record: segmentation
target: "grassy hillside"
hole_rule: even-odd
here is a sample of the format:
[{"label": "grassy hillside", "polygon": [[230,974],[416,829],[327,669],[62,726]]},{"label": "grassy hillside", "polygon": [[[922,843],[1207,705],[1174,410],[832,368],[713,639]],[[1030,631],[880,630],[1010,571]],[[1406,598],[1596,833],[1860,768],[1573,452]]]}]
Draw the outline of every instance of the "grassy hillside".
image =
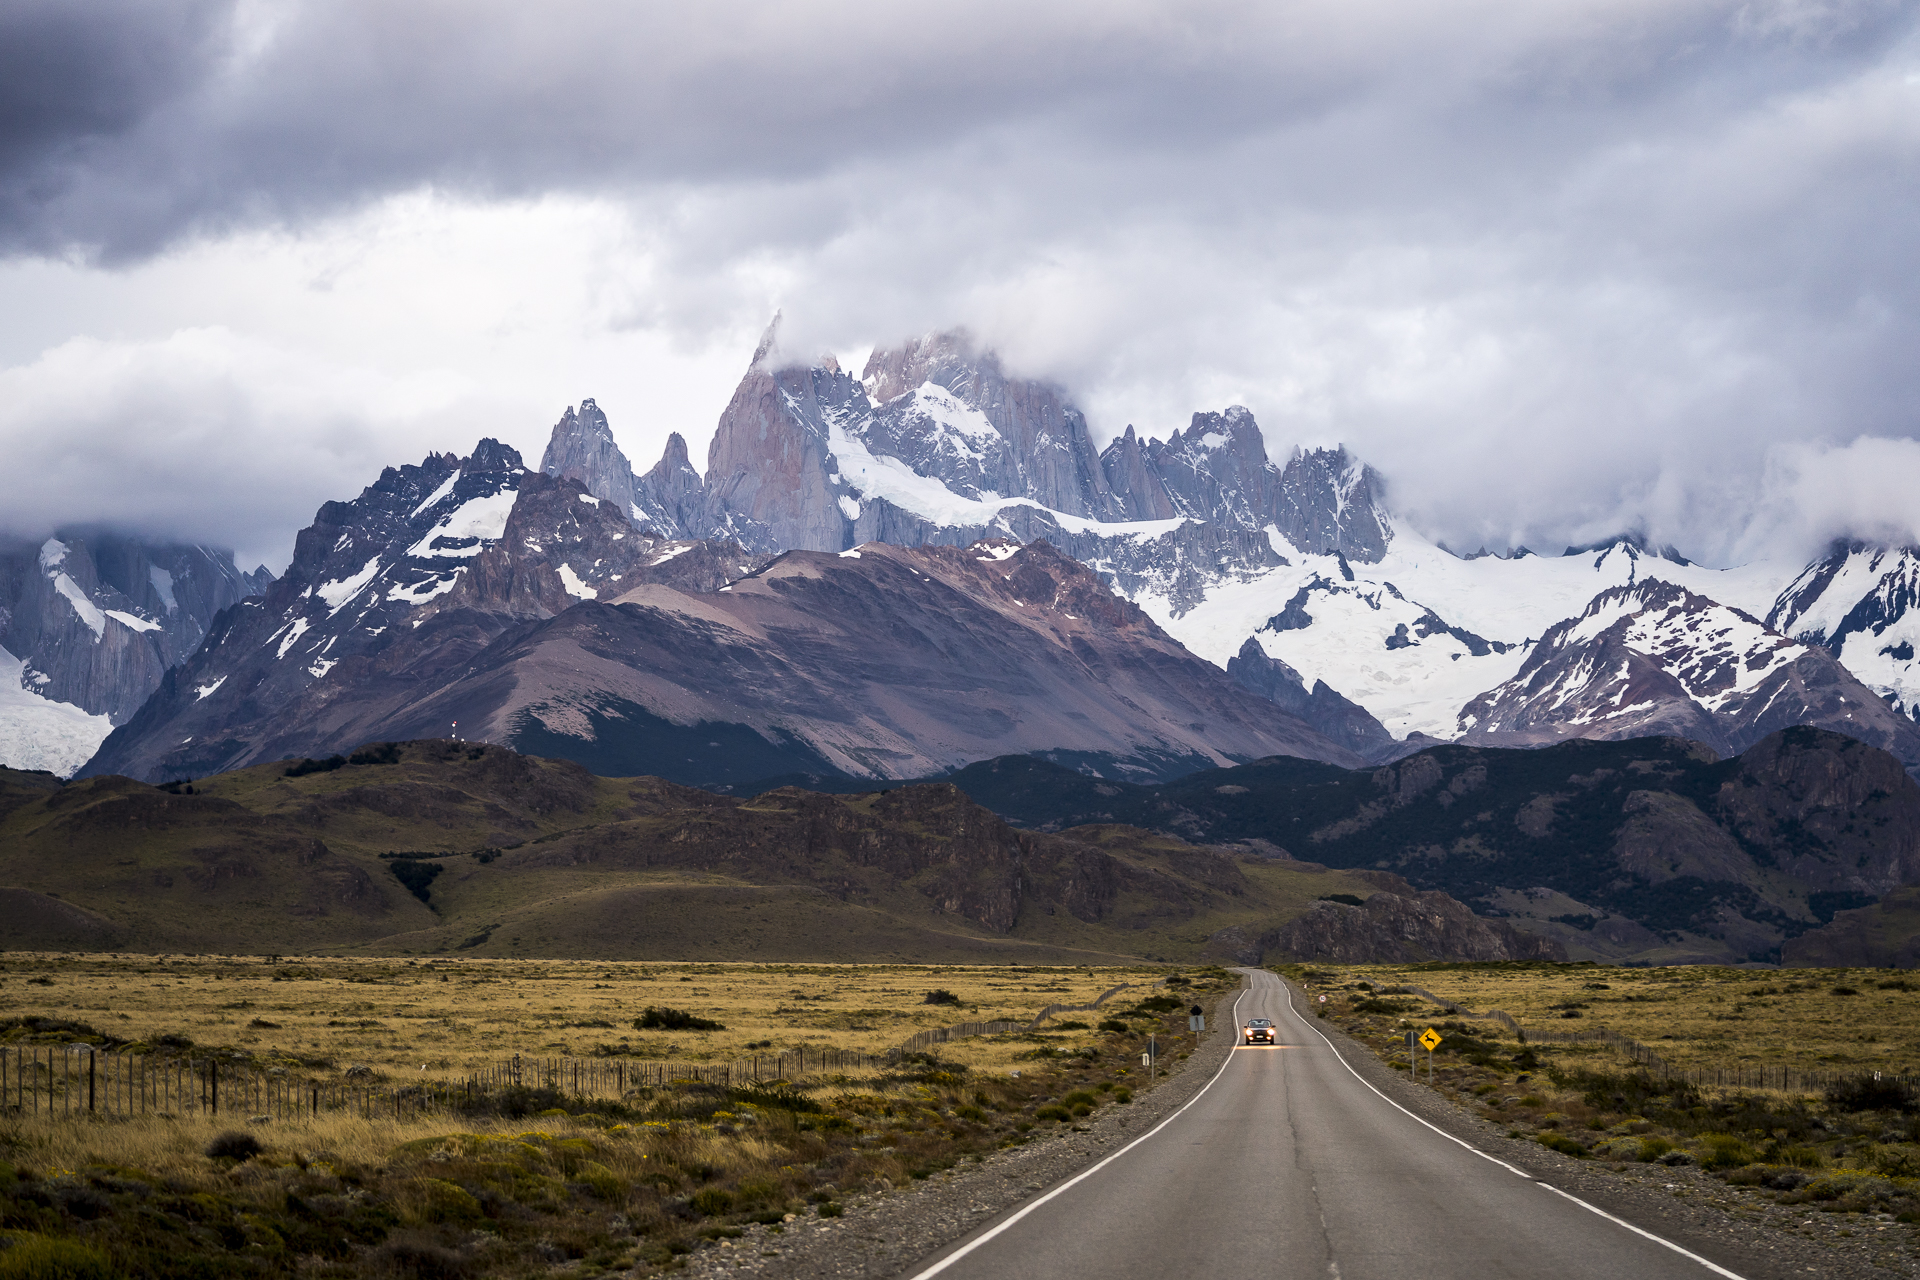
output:
[{"label": "grassy hillside", "polygon": [[1370,895],[1376,886],[1361,876],[1246,859],[1133,828],[1106,825],[1059,833],[1019,832],[945,783],[833,796],[786,788],[742,800],[647,779],[600,779],[579,766],[475,744],[432,741],[379,746],[338,762],[280,762],[161,788],[110,776],[60,785],[44,776],[0,771],[0,947],[194,953],[454,955],[458,956],[1085,964],[1201,959],[1222,929],[1262,935],[1329,894]]}]

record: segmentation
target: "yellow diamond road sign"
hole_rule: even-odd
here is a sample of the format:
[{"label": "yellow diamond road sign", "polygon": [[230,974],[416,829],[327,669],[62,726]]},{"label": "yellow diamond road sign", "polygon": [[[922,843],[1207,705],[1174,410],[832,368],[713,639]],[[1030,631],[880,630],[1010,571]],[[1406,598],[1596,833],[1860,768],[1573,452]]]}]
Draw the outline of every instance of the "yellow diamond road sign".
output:
[{"label": "yellow diamond road sign", "polygon": [[1431,1052],[1435,1050],[1442,1040],[1442,1036],[1430,1026],[1419,1038],[1419,1042]]}]

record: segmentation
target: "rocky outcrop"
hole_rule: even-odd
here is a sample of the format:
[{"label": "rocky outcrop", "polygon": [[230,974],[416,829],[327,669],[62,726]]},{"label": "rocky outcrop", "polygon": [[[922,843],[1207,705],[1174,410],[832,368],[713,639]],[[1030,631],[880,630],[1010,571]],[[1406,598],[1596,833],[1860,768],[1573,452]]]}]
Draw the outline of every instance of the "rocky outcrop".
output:
[{"label": "rocky outcrop", "polygon": [[1859,908],[1840,911],[1823,927],[1787,941],[1781,947],[1781,962],[1784,966],[1830,968],[1852,967],[1913,969],[1920,966],[1920,887],[1903,887],[1890,892],[1878,902]]},{"label": "rocky outcrop", "polygon": [[1295,960],[1354,964],[1438,961],[1565,961],[1565,948],[1551,939],[1519,931],[1502,920],[1483,919],[1443,892],[1381,891],[1368,896],[1360,907],[1332,901],[1313,902],[1306,914],[1263,937],[1263,955]]},{"label": "rocky outcrop", "polygon": [[636,503],[635,481],[630,462],[614,440],[607,418],[592,399],[582,399],[577,410],[570,406],[554,426],[539,469],[546,475],[577,481],[592,495],[612,503],[617,510],[638,519],[642,516]]},{"label": "rocky outcrop", "polygon": [[1392,750],[1396,744],[1390,733],[1369,712],[1317,680],[1309,693],[1300,675],[1285,663],[1266,654],[1254,637],[1249,637],[1236,657],[1228,661],[1227,674],[1235,683],[1304,721],[1363,758],[1377,758],[1380,752]]}]

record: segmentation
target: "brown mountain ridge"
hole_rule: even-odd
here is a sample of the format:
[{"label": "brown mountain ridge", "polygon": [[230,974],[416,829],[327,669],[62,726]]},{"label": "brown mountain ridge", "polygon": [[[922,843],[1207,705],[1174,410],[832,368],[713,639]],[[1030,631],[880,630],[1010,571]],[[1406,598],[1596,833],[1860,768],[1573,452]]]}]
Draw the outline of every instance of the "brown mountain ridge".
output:
[{"label": "brown mountain ridge", "polygon": [[[379,745],[342,760],[266,764],[164,788],[111,776],[58,785],[46,776],[0,771],[0,944],[12,948],[190,952],[439,954],[725,960],[888,960],[1065,963],[1238,957],[1271,948],[1281,928],[1333,894],[1370,899],[1383,889],[1412,894],[1398,877],[1243,856],[1128,827],[1102,824],[1053,834],[1019,831],[944,782],[840,796],[783,788],[748,799],[695,790],[653,778],[600,778],[574,762],[531,757],[483,744],[439,740]],[[1493,953],[1458,958],[1515,958],[1541,949],[1495,921],[1470,944]],[[1457,920],[1424,950],[1419,932],[1404,940],[1413,953],[1441,958],[1461,935]]]}]

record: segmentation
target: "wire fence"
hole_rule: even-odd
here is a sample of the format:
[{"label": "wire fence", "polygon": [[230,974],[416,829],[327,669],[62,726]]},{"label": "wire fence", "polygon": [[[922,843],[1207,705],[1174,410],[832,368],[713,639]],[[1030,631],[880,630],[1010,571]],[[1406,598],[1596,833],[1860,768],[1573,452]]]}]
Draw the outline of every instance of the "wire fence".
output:
[{"label": "wire fence", "polygon": [[209,1055],[133,1053],[82,1044],[0,1047],[0,1110],[19,1115],[102,1117],[230,1115],[252,1120],[278,1120],[334,1114],[401,1119],[429,1112],[471,1109],[515,1090],[547,1090],[570,1098],[620,1100],[641,1089],[688,1082],[731,1088],[786,1083],[896,1065],[904,1055],[970,1036],[1027,1032],[1057,1013],[1097,1009],[1118,993],[1140,984],[1120,984],[1088,1004],[1051,1004],[1029,1021],[973,1021],[920,1032],[880,1055],[811,1046],[708,1062],[514,1056],[455,1079],[423,1078],[413,1082],[381,1077],[365,1066],[350,1067],[340,1079],[303,1076],[296,1070]]},{"label": "wire fence", "polygon": [[470,1108],[514,1090],[548,1090],[571,1098],[619,1100],[640,1089],[685,1081],[729,1087],[782,1083],[885,1065],[896,1058],[812,1047],[718,1062],[649,1062],[515,1057],[456,1079],[391,1080],[378,1078],[368,1067],[354,1067],[338,1080],[303,1077],[291,1071],[205,1056],[162,1057],[68,1045],[0,1050],[0,1109],[18,1115],[129,1117],[227,1114],[252,1120],[288,1119],[334,1113],[402,1119],[415,1114]]},{"label": "wire fence", "polygon": [[1604,1044],[1623,1053],[1656,1077],[1701,1086],[1776,1089],[1793,1092],[1817,1092],[1837,1084],[1867,1076],[1877,1080],[1891,1080],[1920,1087],[1920,1075],[1875,1071],[1809,1071],[1787,1066],[1752,1065],[1689,1067],[1675,1066],[1649,1046],[1615,1030],[1604,1028],[1575,1030],[1527,1028],[1501,1009],[1475,1012],[1417,986],[1404,984],[1383,989],[1383,994],[1413,994],[1429,1000],[1457,1017],[1494,1021],[1509,1029],[1522,1043],[1564,1045]]}]

